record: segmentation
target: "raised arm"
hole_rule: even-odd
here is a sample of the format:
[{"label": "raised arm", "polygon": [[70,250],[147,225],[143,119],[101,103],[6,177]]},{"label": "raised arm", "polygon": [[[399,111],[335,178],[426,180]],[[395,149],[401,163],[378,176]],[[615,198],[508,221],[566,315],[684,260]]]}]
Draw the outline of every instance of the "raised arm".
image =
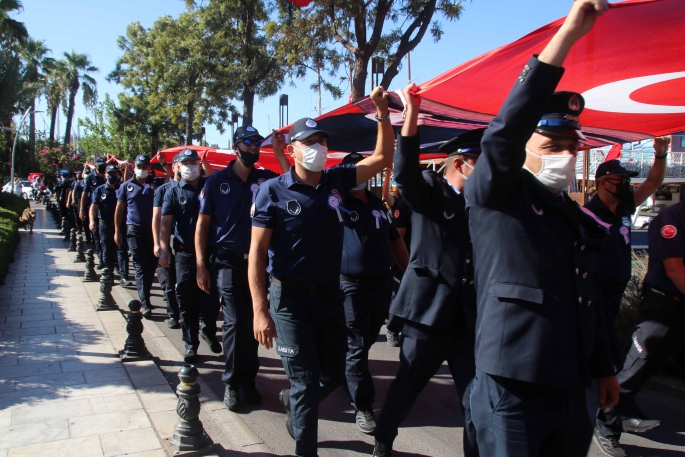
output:
[{"label": "raised arm", "polygon": [[356,185],[359,185],[369,180],[386,167],[392,163],[394,152],[394,137],[391,123],[389,118],[388,101],[388,96],[383,87],[378,86],[371,93],[370,98],[376,107],[377,111],[377,118],[386,120],[378,121],[378,135],[375,149],[372,155],[362,160],[357,164],[356,171]]},{"label": "raised arm", "polygon": [[285,151],[285,140],[284,135],[273,130],[272,133],[272,146],[274,151],[274,155],[278,162],[281,168],[283,174],[287,173],[290,169],[291,165],[286,156]]},{"label": "raised arm", "polygon": [[639,206],[652,194],[661,186],[665,177],[667,160],[666,158],[670,141],[670,137],[658,137],[654,139],[655,158],[651,169],[646,179],[634,192],[634,198],[635,206]]}]

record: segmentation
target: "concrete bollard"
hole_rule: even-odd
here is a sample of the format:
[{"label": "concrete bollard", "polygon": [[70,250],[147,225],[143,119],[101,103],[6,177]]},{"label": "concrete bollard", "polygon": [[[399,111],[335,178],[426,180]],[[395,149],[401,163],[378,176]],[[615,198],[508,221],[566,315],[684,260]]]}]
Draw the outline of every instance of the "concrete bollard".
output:
[{"label": "concrete bollard", "polygon": [[179,419],[176,425],[171,439],[164,440],[170,454],[175,455],[185,454],[202,455],[211,452],[213,445],[211,440],[204,431],[202,423],[199,418],[201,406],[199,398],[200,388],[197,382],[200,372],[192,365],[185,365],[179,372],[180,383],[177,388],[178,402],[176,410]]},{"label": "concrete bollard", "polygon": [[118,307],[111,293],[113,285],[112,277],[110,269],[106,267],[101,270],[100,285],[100,296],[97,304],[96,311],[104,311],[118,309]]},{"label": "concrete bollard", "polygon": [[89,248],[86,252],[86,262],[85,266],[86,270],[83,280],[85,282],[93,282],[98,281],[98,277],[95,271],[94,250]]},{"label": "concrete bollard", "polygon": [[128,335],[123,350],[118,351],[122,362],[145,360],[152,358],[146,347],[142,334],[144,329],[143,325],[140,300],[131,300],[128,305],[129,311],[128,315],[126,316],[127,322],[126,330]]},{"label": "concrete bollard", "polygon": [[60,235],[64,235],[68,232],[66,232],[67,228],[67,221],[66,217],[62,217],[61,220],[61,227],[59,232],[57,233]]},{"label": "concrete bollard", "polygon": [[83,238],[84,237],[79,235],[76,244],[77,248],[76,251],[77,253],[74,260],[75,263],[81,263],[86,262],[86,257],[85,259],[83,245],[84,243]]},{"label": "concrete bollard", "polygon": [[67,252],[76,252],[77,232],[76,228],[72,228],[74,229],[71,229],[70,242]]}]

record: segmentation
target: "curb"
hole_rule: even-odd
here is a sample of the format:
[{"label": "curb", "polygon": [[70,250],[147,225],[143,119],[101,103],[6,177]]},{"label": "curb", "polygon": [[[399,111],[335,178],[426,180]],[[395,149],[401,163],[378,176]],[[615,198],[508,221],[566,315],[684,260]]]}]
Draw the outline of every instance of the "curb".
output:
[{"label": "curb", "polygon": [[647,387],[653,390],[665,393],[682,398],[685,398],[685,384],[683,381],[676,378],[663,376],[653,376],[647,383]]}]

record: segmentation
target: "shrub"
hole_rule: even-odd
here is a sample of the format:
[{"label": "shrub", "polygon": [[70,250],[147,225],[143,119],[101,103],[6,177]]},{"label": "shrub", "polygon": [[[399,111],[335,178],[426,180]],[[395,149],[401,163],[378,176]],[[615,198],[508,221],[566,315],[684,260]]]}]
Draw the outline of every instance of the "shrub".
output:
[{"label": "shrub", "polygon": [[9,265],[13,260],[13,254],[16,247],[20,240],[18,232],[18,221],[23,212],[29,205],[28,201],[11,193],[0,192],[0,284],[4,283],[4,279],[7,273]]}]

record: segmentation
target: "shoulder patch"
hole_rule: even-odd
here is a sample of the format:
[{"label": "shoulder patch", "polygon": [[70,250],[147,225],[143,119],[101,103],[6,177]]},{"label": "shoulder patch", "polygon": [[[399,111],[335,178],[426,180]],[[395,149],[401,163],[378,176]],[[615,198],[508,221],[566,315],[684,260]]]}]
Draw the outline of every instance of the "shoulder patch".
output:
[{"label": "shoulder patch", "polygon": [[399,210],[395,210],[394,216],[395,218],[399,218],[400,214],[400,211]]},{"label": "shoulder patch", "polygon": [[661,230],[661,235],[666,239],[670,239],[674,238],[677,234],[677,230],[675,226],[671,225],[665,225]]}]

